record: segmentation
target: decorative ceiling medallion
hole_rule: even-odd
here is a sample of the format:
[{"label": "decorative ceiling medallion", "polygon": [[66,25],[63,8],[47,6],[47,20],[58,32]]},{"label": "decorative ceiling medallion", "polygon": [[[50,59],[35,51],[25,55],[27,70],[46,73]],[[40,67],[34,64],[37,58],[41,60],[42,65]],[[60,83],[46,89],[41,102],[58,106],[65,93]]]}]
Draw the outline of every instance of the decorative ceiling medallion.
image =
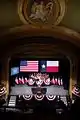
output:
[{"label": "decorative ceiling medallion", "polygon": [[64,16],[66,8],[65,5],[65,0],[19,0],[18,3],[18,13],[21,20],[24,24],[30,24],[40,26],[48,25],[46,26],[58,25],[62,20]]}]

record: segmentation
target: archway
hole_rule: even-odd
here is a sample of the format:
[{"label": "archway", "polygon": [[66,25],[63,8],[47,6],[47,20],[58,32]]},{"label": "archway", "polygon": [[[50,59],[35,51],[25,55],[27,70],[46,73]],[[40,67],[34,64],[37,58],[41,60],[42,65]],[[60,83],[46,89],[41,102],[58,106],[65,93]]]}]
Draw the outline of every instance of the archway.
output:
[{"label": "archway", "polygon": [[[4,64],[4,63],[7,64],[11,57],[15,55],[15,57],[21,56],[26,56],[30,57],[30,55],[36,56],[40,58],[46,58],[50,57],[49,58],[54,55],[55,56],[60,56],[61,53],[66,56],[67,56],[70,61],[70,79],[70,93],[71,95],[72,83],[73,85],[76,81],[74,80],[78,77],[75,76],[77,75],[75,71],[73,74],[72,70],[72,66],[77,63],[78,47],[75,45],[79,45],[78,42],[75,41],[75,37],[74,37],[70,34],[73,32],[76,37],[76,40],[79,40],[79,36],[73,31],[69,32],[66,32],[66,29],[63,28],[54,27],[54,29],[44,28],[41,29],[37,27],[38,28],[36,28],[29,26],[25,26],[27,27],[26,29],[24,25],[23,27],[19,28],[11,29],[7,34],[6,32],[5,37],[2,36],[2,38],[6,38],[3,40],[7,39],[8,40],[6,44],[5,51],[6,51],[6,55],[5,57],[3,53],[2,56],[2,64]],[[4,77],[4,72],[2,74],[2,79],[6,80],[6,77],[8,81],[8,74],[7,76],[8,70],[6,67],[7,70],[5,71],[3,66],[3,71],[4,69],[6,75]],[[64,31],[62,34],[61,30],[62,30],[64,29]],[[49,52],[53,50],[54,47],[54,51],[53,52]],[[7,83],[7,89],[9,86],[8,85]],[[48,42],[46,41],[47,39],[48,37]],[[8,62],[6,63],[5,62],[6,60]],[[46,50],[45,48],[46,45]],[[72,40],[73,38],[73,42]],[[12,45],[13,43],[13,47]],[[44,50],[44,54],[43,52]],[[36,34],[37,33],[39,34]],[[39,51],[41,52],[38,52]],[[4,60],[5,58],[5,61]],[[6,66],[8,65],[5,65]]]}]

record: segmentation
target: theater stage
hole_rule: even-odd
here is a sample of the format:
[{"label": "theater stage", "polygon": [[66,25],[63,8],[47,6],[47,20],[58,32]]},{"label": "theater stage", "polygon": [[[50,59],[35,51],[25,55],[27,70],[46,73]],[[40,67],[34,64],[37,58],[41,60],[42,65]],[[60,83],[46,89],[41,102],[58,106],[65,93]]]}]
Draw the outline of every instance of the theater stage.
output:
[{"label": "theater stage", "polygon": [[[32,92],[32,88],[36,88],[38,87],[33,87],[25,85],[16,85],[13,87],[11,87],[10,95],[32,95],[33,93]],[[63,86],[59,86],[51,85],[53,86],[49,86],[41,87],[42,88],[47,88],[46,96],[47,95],[57,95],[64,96],[68,95],[68,90],[64,89],[64,87]]]}]

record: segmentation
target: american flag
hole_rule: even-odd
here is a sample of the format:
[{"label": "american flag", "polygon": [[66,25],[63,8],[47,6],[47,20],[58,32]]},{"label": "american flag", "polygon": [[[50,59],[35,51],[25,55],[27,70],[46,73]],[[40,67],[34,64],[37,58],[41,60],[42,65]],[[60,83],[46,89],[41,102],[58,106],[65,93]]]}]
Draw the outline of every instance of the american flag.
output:
[{"label": "american flag", "polygon": [[28,61],[24,60],[26,61],[20,61],[20,72],[38,72],[38,61]]}]

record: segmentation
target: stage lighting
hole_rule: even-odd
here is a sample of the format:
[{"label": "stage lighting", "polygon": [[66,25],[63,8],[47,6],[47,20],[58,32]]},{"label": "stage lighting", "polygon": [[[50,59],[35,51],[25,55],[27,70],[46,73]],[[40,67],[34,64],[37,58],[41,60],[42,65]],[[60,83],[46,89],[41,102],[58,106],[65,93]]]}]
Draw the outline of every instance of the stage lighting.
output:
[{"label": "stage lighting", "polygon": [[37,95],[34,95],[35,99],[39,101],[42,101],[44,99],[44,95],[43,94],[39,95],[35,94]]},{"label": "stage lighting", "polygon": [[46,97],[49,101],[53,101],[56,97],[57,96],[51,95],[46,95]]},{"label": "stage lighting", "polygon": [[31,100],[33,96],[34,95],[23,95],[23,98],[26,100]]}]

